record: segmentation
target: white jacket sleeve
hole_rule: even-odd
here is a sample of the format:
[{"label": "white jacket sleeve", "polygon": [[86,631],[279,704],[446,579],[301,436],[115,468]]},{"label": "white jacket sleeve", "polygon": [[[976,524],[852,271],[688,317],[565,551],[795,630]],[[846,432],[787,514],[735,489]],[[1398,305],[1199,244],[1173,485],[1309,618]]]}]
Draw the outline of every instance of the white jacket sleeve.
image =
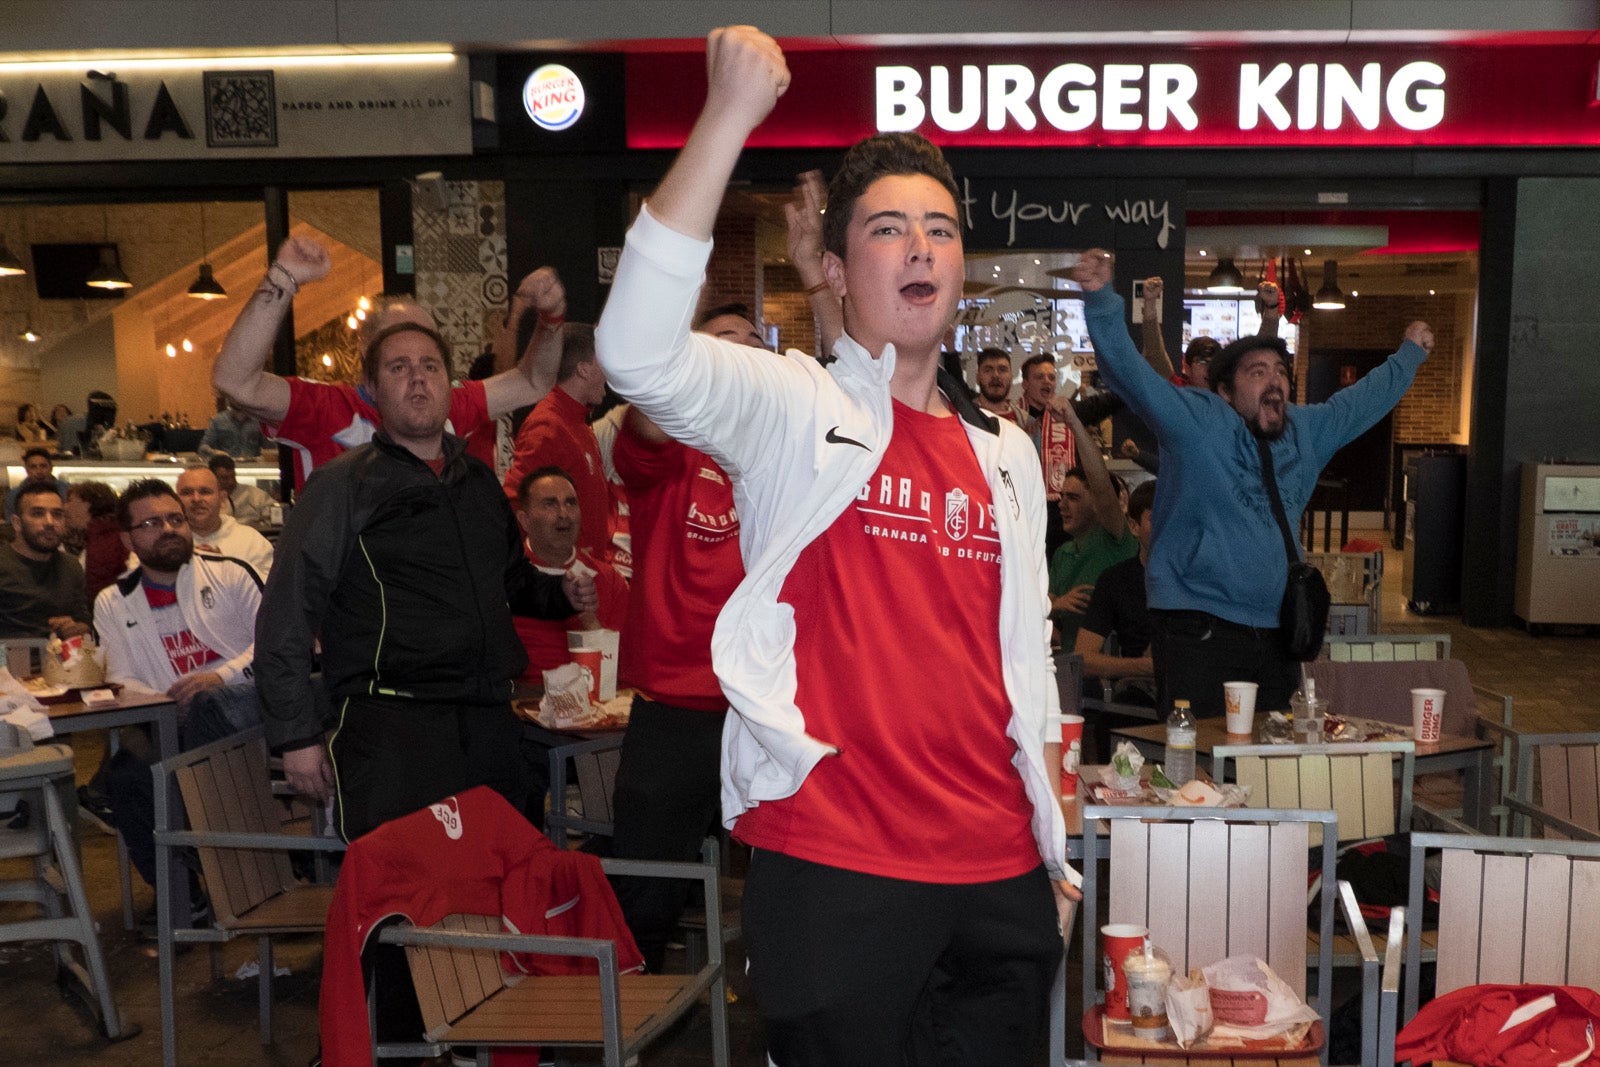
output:
[{"label": "white jacket sleeve", "polygon": [[778,357],[690,330],[712,245],[676,232],[650,215],[647,204],[630,230],[611,293],[596,332],[597,356],[613,389],[635,404],[671,437],[707,452],[732,474],[746,473],[782,453],[792,421],[809,413],[816,388],[812,373],[795,358]]}]

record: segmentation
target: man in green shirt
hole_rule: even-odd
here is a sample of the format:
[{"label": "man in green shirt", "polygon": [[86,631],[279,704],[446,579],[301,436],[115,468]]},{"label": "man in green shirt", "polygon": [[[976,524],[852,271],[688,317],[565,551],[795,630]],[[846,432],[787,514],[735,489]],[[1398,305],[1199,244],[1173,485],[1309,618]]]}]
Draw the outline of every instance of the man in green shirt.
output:
[{"label": "man in green shirt", "polygon": [[1138,539],[1129,529],[1120,494],[1101,456],[1098,445],[1070,406],[1063,406],[1076,441],[1079,466],[1069,472],[1062,487],[1060,503],[1062,523],[1070,539],[1056,549],[1050,563],[1049,579],[1052,613],[1062,648],[1072,649],[1097,578],[1107,567],[1138,554]]}]

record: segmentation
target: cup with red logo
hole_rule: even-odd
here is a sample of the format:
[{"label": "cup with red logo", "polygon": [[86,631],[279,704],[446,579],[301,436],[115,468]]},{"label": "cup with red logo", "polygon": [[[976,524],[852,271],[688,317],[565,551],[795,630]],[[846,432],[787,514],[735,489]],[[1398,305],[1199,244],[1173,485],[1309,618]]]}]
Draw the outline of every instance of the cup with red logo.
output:
[{"label": "cup with red logo", "polygon": [[1104,1011],[1107,1019],[1122,1023],[1131,1023],[1128,993],[1128,982],[1124,964],[1129,955],[1142,952],[1149,931],[1145,926],[1133,924],[1110,924],[1101,926],[1102,954],[1102,965],[1106,990]]},{"label": "cup with red logo", "polygon": [[1434,688],[1411,688],[1414,741],[1419,744],[1437,744],[1441,738],[1445,691]]},{"label": "cup with red logo", "polygon": [[589,699],[591,703],[599,703],[604,652],[598,648],[581,647],[569,650],[571,661],[579,666],[585,673],[589,689]]},{"label": "cup with red logo", "polygon": [[1081,715],[1061,715],[1061,744],[1060,791],[1063,798],[1073,798],[1077,796],[1079,779],[1079,768],[1081,760],[1082,738],[1085,720]]}]

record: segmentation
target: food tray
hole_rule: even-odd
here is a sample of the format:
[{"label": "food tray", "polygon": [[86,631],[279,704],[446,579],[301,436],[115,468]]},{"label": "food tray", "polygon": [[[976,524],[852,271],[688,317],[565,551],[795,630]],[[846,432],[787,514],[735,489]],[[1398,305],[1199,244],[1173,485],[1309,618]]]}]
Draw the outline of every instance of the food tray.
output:
[{"label": "food tray", "polygon": [[82,692],[102,689],[110,691],[114,694],[119,694],[123,687],[121,683],[104,682],[100,683],[65,687],[61,692],[44,694],[30,690],[28,694],[43,705],[56,705],[81,701]]},{"label": "food tray", "polygon": [[1153,1041],[1137,1037],[1131,1026],[1112,1022],[1104,1016],[1103,1006],[1097,1004],[1083,1016],[1083,1030],[1086,1041],[1101,1051],[1134,1052],[1150,1058],[1165,1057],[1189,1060],[1226,1060],[1239,1058],[1299,1056],[1316,1056],[1324,1046],[1325,1034],[1321,1021],[1312,1022],[1300,1041],[1292,1042],[1283,1037],[1264,1039],[1226,1039],[1226,1044],[1211,1045],[1211,1038],[1204,1039],[1189,1049],[1180,1048],[1175,1040]]}]

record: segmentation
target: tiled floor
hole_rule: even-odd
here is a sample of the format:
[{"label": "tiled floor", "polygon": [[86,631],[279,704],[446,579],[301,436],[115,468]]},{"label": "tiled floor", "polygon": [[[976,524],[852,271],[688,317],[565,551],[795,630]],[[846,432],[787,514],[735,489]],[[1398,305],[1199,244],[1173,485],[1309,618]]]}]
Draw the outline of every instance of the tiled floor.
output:
[{"label": "tiled floor", "polygon": [[[0,1048],[13,1062],[118,1067],[160,1062],[156,960],[138,940],[121,929],[112,838],[88,827],[83,834],[91,900],[100,922],[116,995],[126,1018],[143,1026],[142,1035],[113,1045],[96,1036],[56,993],[48,952],[37,946],[0,945]],[[1450,633],[1454,655],[1468,663],[1474,682],[1514,695],[1516,723],[1522,729],[1555,730],[1600,729],[1600,636],[1532,636],[1515,629],[1483,630],[1463,626],[1456,617],[1417,617],[1405,613],[1400,594],[1400,559],[1392,552],[1386,566],[1382,617],[1384,629]],[[206,951],[192,948],[178,960],[178,995],[181,1062],[185,1064],[304,1065],[317,1048],[316,1003],[320,951],[315,941],[284,942],[278,960],[292,972],[276,982],[275,1044],[263,1048],[257,1039],[255,983],[230,977],[253,956],[253,945],[239,942],[223,949],[223,981],[211,982]],[[741,1066],[764,1064],[761,1034],[747,986],[735,965],[732,980],[739,997],[732,1010],[734,1063]],[[656,1067],[676,1067],[709,1062],[704,1011],[643,1062]],[[79,759],[91,771],[99,756],[98,746],[80,744]],[[148,910],[152,895],[140,884],[136,897],[140,911]],[[0,905],[0,917],[16,905]]]}]

